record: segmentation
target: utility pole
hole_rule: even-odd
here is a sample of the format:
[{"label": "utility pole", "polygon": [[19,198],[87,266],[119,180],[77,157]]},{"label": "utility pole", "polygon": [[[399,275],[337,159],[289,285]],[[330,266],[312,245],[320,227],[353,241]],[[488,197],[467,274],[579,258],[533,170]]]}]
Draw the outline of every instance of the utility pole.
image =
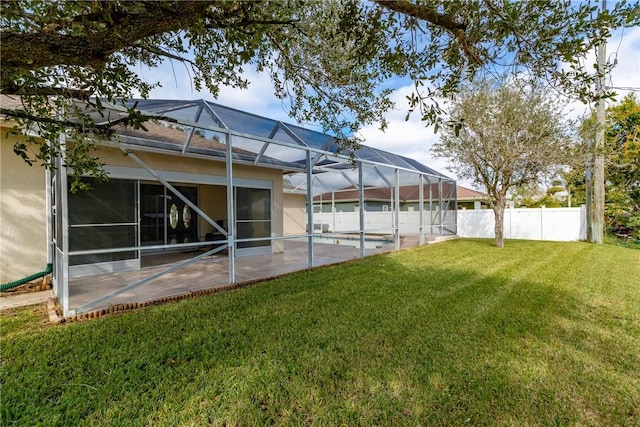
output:
[{"label": "utility pole", "polygon": [[[604,211],[605,199],[604,176],[604,156],[605,116],[606,101],[602,98],[606,81],[606,71],[605,67],[606,53],[606,43],[602,42],[597,49],[597,67],[599,75],[597,82],[597,94],[599,98],[597,103],[596,114],[595,157],[593,173],[593,201],[592,242],[598,244],[603,244],[604,226]],[[606,10],[606,0],[602,0],[602,10]]]},{"label": "utility pole", "polygon": [[586,240],[592,243],[594,242],[593,235],[593,187],[592,170],[594,154],[593,153],[593,142],[591,137],[587,137],[587,153],[585,165],[585,190],[586,222]]}]

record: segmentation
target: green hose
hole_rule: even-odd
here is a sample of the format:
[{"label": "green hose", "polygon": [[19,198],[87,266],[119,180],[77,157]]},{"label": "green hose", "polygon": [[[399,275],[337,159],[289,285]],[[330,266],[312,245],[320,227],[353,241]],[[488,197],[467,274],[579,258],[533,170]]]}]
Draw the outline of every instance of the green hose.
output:
[{"label": "green hose", "polygon": [[45,270],[31,275],[21,279],[11,282],[0,285],[0,292],[22,285],[38,278],[43,277],[51,273],[53,265],[52,263],[48,263]]}]

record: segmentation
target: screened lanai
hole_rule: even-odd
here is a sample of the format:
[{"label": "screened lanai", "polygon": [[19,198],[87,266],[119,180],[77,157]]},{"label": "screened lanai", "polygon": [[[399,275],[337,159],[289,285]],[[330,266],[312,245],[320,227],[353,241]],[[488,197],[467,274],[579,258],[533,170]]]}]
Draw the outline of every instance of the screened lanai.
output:
[{"label": "screened lanai", "polygon": [[[135,100],[127,105],[107,104],[110,112],[103,116],[105,121],[117,119],[131,105],[154,120],[145,123],[146,131],[119,127],[115,139],[101,143],[98,155],[110,177],[106,183],[87,178],[92,190],[71,194],[62,158],[53,177],[51,203],[54,257],[54,289],[67,316],[121,304],[147,301],[271,277],[295,271],[416,245],[456,233],[456,183],[452,179],[412,159],[362,145],[352,156],[336,154],[338,147],[333,137],[310,129],[259,116],[203,100]],[[335,211],[336,194],[350,190],[356,199],[351,212]],[[374,193],[388,202],[384,211],[369,210]],[[414,194],[411,210],[400,197],[409,187]],[[324,206],[314,209],[314,198],[320,197]],[[74,140],[64,142],[71,147]]]}]

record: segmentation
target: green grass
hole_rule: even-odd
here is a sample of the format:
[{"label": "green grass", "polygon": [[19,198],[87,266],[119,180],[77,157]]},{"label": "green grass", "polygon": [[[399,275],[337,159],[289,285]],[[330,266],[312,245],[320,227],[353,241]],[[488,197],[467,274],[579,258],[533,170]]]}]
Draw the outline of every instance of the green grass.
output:
[{"label": "green grass", "polygon": [[636,249],[640,250],[640,239],[631,238],[627,239],[622,239],[614,234],[606,233],[603,238],[603,243],[606,245],[611,245],[623,247],[631,249]]},{"label": "green grass", "polygon": [[460,240],[368,258],[362,261],[304,272],[238,290],[59,327],[42,327],[37,313],[27,311],[2,317],[2,425],[190,425],[473,425],[636,425],[640,424],[640,251],[590,244],[507,241],[505,249],[496,249],[486,240]]}]

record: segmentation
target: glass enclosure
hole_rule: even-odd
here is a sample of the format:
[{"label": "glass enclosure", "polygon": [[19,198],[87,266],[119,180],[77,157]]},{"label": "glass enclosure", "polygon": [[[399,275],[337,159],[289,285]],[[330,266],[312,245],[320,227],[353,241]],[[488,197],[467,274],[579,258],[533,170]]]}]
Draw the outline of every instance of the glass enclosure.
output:
[{"label": "glass enclosure", "polygon": [[[336,154],[337,142],[330,136],[310,129],[250,114],[206,101],[169,101],[137,100],[137,108],[144,114],[164,117],[164,121],[149,123],[147,132],[122,129],[117,147],[127,155],[128,166],[112,166],[109,181],[100,182],[87,178],[92,190],[71,194],[62,162],[53,177],[52,215],[55,263],[54,285],[66,316],[134,302],[143,302],[267,278],[299,270],[418,245],[456,233],[456,181],[409,158],[362,145],[353,155]],[[125,111],[126,106],[110,105],[115,112]]]}]

